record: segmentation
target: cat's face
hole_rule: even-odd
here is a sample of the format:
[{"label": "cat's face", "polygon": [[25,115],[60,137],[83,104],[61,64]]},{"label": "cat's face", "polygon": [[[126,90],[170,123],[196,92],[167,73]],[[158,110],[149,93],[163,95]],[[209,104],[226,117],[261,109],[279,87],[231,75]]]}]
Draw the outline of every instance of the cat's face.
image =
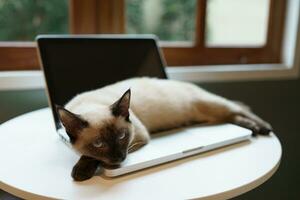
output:
[{"label": "cat's face", "polygon": [[127,90],[121,98],[110,106],[97,109],[97,111],[93,110],[86,112],[80,115],[77,115],[61,107],[58,107],[59,118],[64,126],[74,148],[82,154],[94,158],[103,162],[107,165],[119,165],[126,157],[129,145],[133,138],[132,133],[132,125],[129,118],[130,90]]}]

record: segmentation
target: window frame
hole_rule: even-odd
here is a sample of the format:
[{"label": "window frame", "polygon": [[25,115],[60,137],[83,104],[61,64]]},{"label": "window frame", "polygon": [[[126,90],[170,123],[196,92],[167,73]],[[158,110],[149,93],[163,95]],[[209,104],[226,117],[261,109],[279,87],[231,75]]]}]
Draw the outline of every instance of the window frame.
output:
[{"label": "window frame", "polygon": [[[197,0],[196,31],[195,43],[191,44],[173,43],[160,43],[167,62],[168,66],[180,66],[234,64],[274,63],[280,63],[282,60],[282,48],[286,5],[288,1],[284,0],[277,1],[275,0],[270,0],[270,8],[267,41],[265,45],[261,47],[248,47],[244,48],[230,47],[206,47],[204,43],[205,37],[205,21],[207,0]],[[80,0],[69,0],[69,6],[70,30],[71,34],[87,34],[110,33],[125,33],[125,0],[88,0],[84,1]],[[0,70],[35,70],[40,69],[37,54],[36,46],[35,42],[0,42]]]}]

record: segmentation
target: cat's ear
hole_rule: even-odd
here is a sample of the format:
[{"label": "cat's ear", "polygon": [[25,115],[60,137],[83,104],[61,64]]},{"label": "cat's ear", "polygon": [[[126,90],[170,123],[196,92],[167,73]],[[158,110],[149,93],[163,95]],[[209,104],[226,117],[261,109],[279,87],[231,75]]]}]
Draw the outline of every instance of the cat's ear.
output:
[{"label": "cat's ear", "polygon": [[67,110],[61,106],[56,106],[57,112],[60,120],[64,126],[69,137],[70,137],[71,143],[74,143],[76,140],[78,136],[78,135],[82,129],[88,126],[88,122],[81,118],[80,116],[73,113]]},{"label": "cat's ear", "polygon": [[111,106],[112,114],[117,117],[120,116],[124,117],[127,120],[129,120],[129,109],[130,103],[131,91],[129,88],[122,96],[122,97],[113,104]]}]

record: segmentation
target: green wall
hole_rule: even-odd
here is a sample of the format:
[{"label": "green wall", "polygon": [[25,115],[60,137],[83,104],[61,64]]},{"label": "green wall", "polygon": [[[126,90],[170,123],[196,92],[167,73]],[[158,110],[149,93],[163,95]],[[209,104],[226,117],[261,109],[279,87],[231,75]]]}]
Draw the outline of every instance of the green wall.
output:
[{"label": "green wall", "polygon": [[[255,112],[273,125],[276,133],[280,139],[283,146],[283,156],[281,165],[278,171],[271,179],[261,186],[256,189],[241,196],[235,199],[272,199],[276,200],[289,199],[297,199],[299,196],[300,170],[300,152],[298,147],[300,139],[300,133],[299,129],[300,119],[299,117],[300,113],[300,80],[291,80],[287,81],[263,81],[243,82],[211,83],[201,84],[201,86],[211,91],[231,99],[243,101],[252,107]],[[0,91],[0,123],[20,114],[33,110],[47,106],[47,99],[43,90],[31,90],[27,91]]]},{"label": "green wall", "polygon": [[47,98],[45,94],[44,90],[26,90],[24,91],[0,91],[0,123],[4,122],[12,118],[21,114],[24,113],[34,110],[45,107],[47,107]]}]

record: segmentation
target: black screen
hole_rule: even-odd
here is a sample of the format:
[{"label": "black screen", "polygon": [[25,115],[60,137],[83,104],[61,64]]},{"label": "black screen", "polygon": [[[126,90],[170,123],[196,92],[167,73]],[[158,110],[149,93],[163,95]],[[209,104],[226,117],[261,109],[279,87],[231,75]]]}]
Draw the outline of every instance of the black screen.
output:
[{"label": "black screen", "polygon": [[164,67],[155,39],[151,38],[109,37],[78,37],[54,36],[40,36],[37,40],[46,81],[48,88],[48,93],[57,128],[59,127],[59,123],[54,105],[64,105],[73,97],[81,92],[99,88],[112,83],[132,77],[145,76],[151,77],[166,78]]}]

